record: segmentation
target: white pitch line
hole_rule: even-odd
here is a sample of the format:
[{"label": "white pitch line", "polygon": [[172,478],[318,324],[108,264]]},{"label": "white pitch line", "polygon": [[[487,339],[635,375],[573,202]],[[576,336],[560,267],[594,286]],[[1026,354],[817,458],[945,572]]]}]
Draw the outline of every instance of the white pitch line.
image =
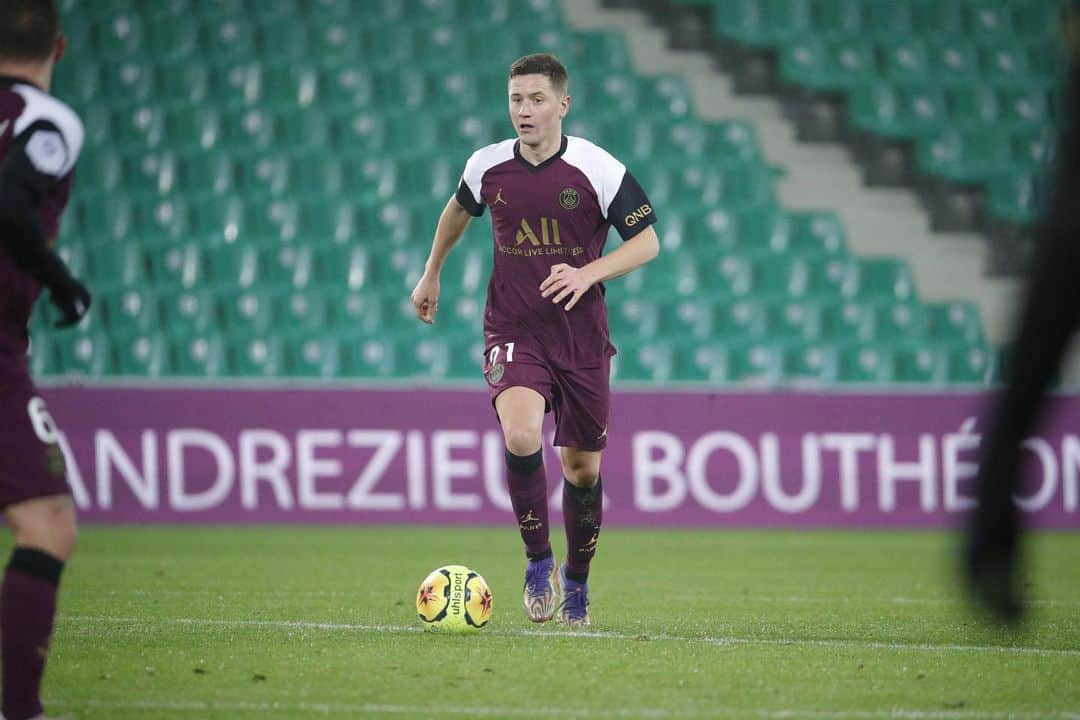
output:
[{"label": "white pitch line", "polygon": [[289,714],[302,713],[333,714],[397,715],[423,717],[454,715],[506,717],[603,718],[651,718],[662,720],[669,718],[744,717],[765,720],[790,720],[801,718],[848,720],[1079,720],[1080,714],[1064,711],[1032,712],[963,710],[926,711],[902,708],[871,711],[829,711],[805,709],[727,708],[714,707],[707,711],[686,711],[652,708],[604,708],[463,706],[450,704],[430,706],[385,704],[241,702],[177,701],[170,702],[89,700],[80,702],[63,699],[48,699],[45,704],[62,708],[175,712],[210,711]]},{"label": "white pitch line", "polygon": [[[691,642],[725,646],[773,646],[822,647],[908,651],[955,652],[974,652],[1031,655],[1050,657],[1080,657],[1080,650],[1016,646],[910,643],[848,640],[776,638],[754,638],[723,636],[682,636],[649,633],[633,634],[594,630],[568,630],[562,631],[540,630],[502,630],[491,628],[484,631],[488,635],[511,637],[531,636],[563,638],[567,637],[625,641]],[[65,622],[109,624],[142,624],[165,623],[183,625],[229,627],[261,627],[283,629],[299,629],[390,633],[418,633],[424,631],[418,626],[409,626],[274,620],[221,620],[202,618],[149,618],[106,616],[62,615],[58,618]]]},{"label": "white pitch line", "polygon": [[[902,596],[880,597],[831,597],[748,595],[733,594],[724,599],[726,603],[742,602],[788,604],[882,603],[891,604],[945,605],[961,604],[963,600],[958,597],[910,597]],[[112,590],[99,594],[110,597],[181,597],[200,596],[223,597],[259,597],[271,594],[302,598],[355,598],[357,594],[342,591],[228,590],[194,589],[129,590]],[[1031,599],[1024,601],[1025,605],[1036,607],[1080,607],[1080,600]],[[673,601],[692,601],[702,599],[705,595],[684,594],[671,595]]]}]

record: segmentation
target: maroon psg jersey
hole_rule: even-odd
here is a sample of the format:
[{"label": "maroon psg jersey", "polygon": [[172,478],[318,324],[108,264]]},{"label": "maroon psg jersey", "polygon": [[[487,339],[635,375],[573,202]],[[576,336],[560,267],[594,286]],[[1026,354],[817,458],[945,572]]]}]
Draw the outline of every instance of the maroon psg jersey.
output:
[{"label": "maroon psg jersey", "polygon": [[[24,152],[29,160],[30,172],[39,174],[34,186],[50,188],[42,197],[38,211],[42,229],[48,238],[56,238],[61,213],[67,204],[75,165],[83,143],[84,133],[81,121],[68,106],[29,83],[14,78],[0,77],[0,163],[5,162],[11,152]],[[39,283],[16,265],[0,243],[0,372],[9,365],[20,364],[27,348],[27,326],[34,303],[40,291]]]},{"label": "maroon psg jersey", "polygon": [[570,311],[541,296],[540,286],[553,265],[561,263],[581,267],[601,257],[610,226],[626,241],[656,221],[655,214],[643,190],[621,162],[593,143],[577,137],[564,137],[558,154],[535,167],[520,155],[518,141],[511,139],[477,150],[468,161],[456,195],[458,202],[474,217],[482,216],[485,206],[491,210],[494,241],[494,269],[489,283],[484,322],[485,336],[514,335],[536,342],[555,367],[573,368],[596,366],[615,351],[609,340],[603,285],[593,285]]}]

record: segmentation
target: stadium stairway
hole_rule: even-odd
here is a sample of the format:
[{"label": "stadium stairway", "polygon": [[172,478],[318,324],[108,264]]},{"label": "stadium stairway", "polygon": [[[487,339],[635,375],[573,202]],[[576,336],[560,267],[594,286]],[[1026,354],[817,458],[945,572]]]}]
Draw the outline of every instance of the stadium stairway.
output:
[{"label": "stadium stairway", "polygon": [[[655,15],[631,0],[613,3],[602,0],[561,0],[566,23],[579,29],[618,29],[626,34],[635,67],[638,73],[673,73],[685,75],[691,88],[696,113],[703,118],[742,118],[754,123],[766,161],[784,169],[776,184],[781,204],[791,209],[832,208],[846,225],[849,247],[858,257],[890,256],[903,258],[911,267],[920,296],[928,301],[972,300],[980,310],[987,339],[997,345],[1008,344],[1022,283],[1017,277],[985,274],[991,260],[983,236],[974,232],[932,232],[929,219],[912,191],[903,188],[871,187],[862,182],[861,170],[844,147],[835,143],[809,143],[796,140],[796,128],[776,96],[736,94],[732,77],[718,69],[713,56],[705,50],[676,48],[668,28],[656,23]],[[1078,342],[1062,374],[1063,386],[1080,387],[1080,346]]]}]

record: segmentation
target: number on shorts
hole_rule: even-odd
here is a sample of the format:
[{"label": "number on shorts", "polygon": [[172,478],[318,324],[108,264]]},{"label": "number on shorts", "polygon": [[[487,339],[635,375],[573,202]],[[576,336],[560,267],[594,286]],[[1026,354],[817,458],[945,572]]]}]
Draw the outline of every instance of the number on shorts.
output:
[{"label": "number on shorts", "polygon": [[55,422],[47,410],[43,399],[35,396],[28,401],[27,412],[36,436],[45,444],[53,444],[58,442],[58,430]]},{"label": "number on shorts", "polygon": [[[491,348],[489,355],[489,365],[494,365],[498,360],[501,346],[496,345]],[[506,362],[512,362],[515,345],[515,342],[505,343],[506,353]]]}]

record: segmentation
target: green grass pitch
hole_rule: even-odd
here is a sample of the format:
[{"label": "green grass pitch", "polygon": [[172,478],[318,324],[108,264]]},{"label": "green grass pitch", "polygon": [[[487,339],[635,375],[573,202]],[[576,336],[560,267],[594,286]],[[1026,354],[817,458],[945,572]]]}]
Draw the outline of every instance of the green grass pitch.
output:
[{"label": "green grass pitch", "polygon": [[[514,528],[357,527],[169,528],[87,528],[63,581],[61,604],[44,691],[50,712],[84,720],[130,718],[482,717],[487,718],[802,718],[879,719],[1080,718],[1080,534],[1039,534],[1029,543],[1030,622],[1021,634],[988,628],[967,611],[953,573],[954,537],[945,533],[605,530],[591,578],[593,626],[584,632],[528,623],[519,604],[523,556]],[[424,634],[415,618],[414,592],[429,570],[457,561],[485,575],[495,595],[492,623],[475,637]]]}]

